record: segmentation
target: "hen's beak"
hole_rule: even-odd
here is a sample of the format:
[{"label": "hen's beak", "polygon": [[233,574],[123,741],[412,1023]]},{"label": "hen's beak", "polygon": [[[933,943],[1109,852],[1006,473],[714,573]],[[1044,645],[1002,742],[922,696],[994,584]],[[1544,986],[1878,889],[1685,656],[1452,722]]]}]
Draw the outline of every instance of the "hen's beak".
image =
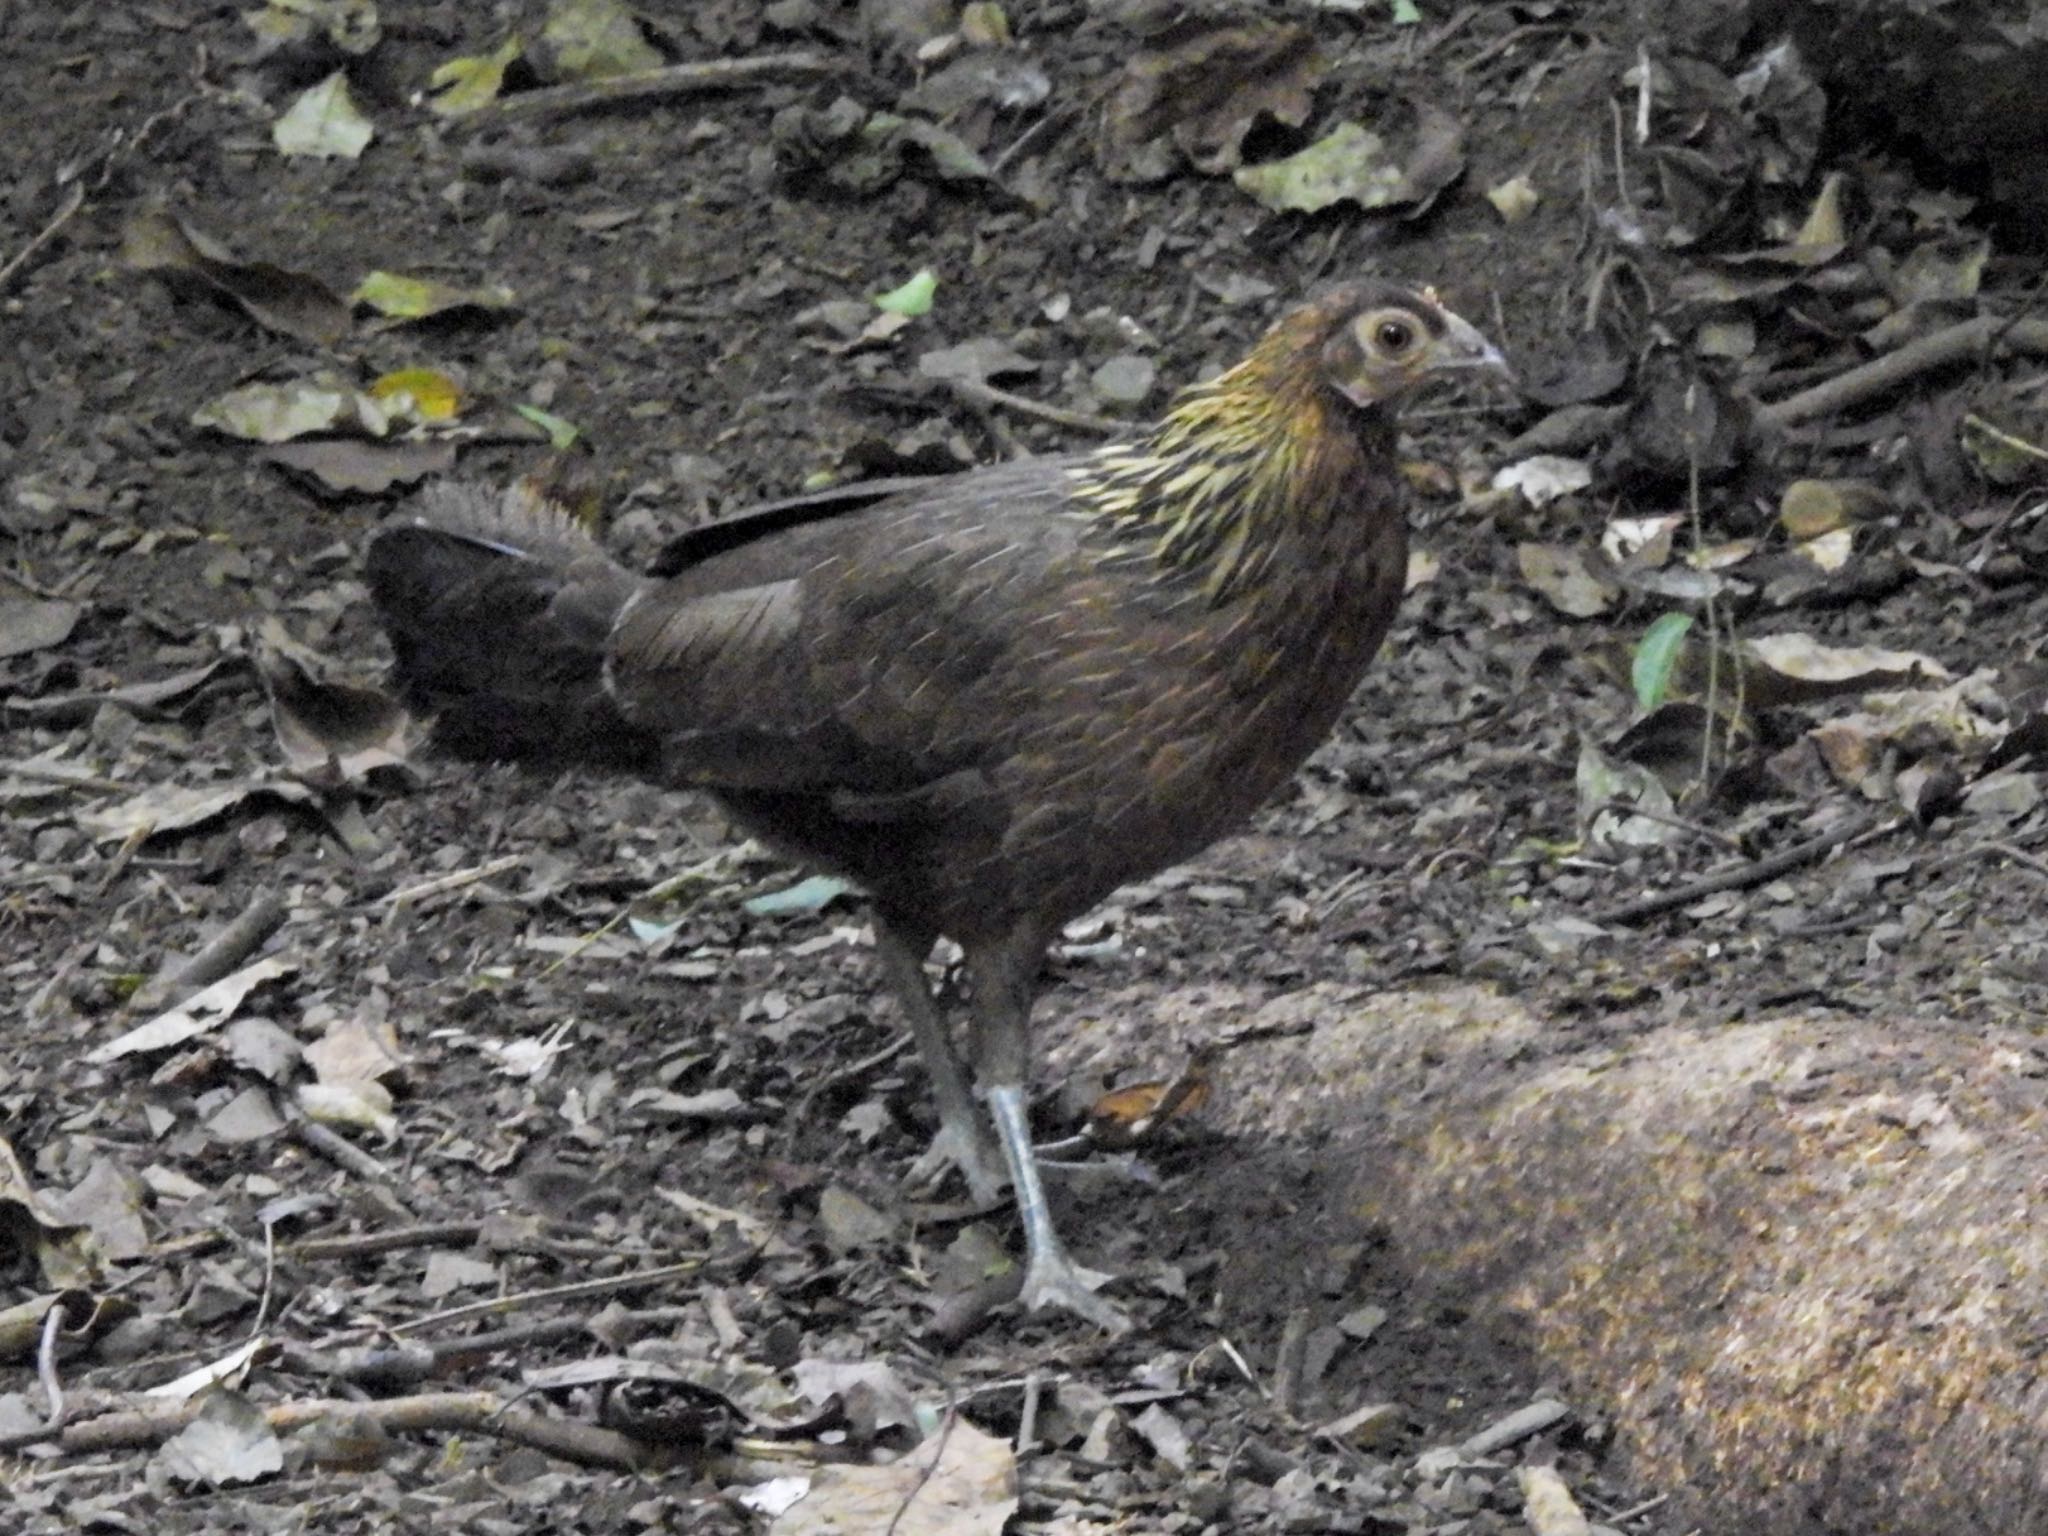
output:
[{"label": "hen's beak", "polygon": [[1445,333],[1434,341],[1429,365],[1433,370],[1484,369],[1511,384],[1516,381],[1513,371],[1501,351],[1473,326],[1455,314],[1445,311]]}]

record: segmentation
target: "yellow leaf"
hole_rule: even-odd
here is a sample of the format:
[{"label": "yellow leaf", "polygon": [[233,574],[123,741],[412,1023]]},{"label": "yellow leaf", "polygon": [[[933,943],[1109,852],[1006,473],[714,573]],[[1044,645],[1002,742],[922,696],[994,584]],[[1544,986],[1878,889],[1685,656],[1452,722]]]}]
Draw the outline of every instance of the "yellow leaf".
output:
[{"label": "yellow leaf", "polygon": [[473,113],[491,104],[501,92],[506,69],[523,55],[523,44],[515,34],[490,55],[457,57],[439,65],[429,79],[434,93],[428,100],[429,108],[441,116],[456,117]]},{"label": "yellow leaf", "polygon": [[433,369],[419,367],[397,370],[383,375],[370,384],[370,396],[391,408],[394,414],[407,414],[401,401],[410,400],[412,415],[422,421],[450,421],[460,412],[461,388],[448,375]]}]

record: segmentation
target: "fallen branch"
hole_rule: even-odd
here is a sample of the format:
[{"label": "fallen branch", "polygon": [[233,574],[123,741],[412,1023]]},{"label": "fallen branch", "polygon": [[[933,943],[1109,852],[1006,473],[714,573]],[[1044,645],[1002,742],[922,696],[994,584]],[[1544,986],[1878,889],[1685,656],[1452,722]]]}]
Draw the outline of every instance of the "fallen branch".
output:
[{"label": "fallen branch", "polygon": [[1590,920],[1601,925],[1621,925],[1682,907],[1710,895],[1757,885],[1811,862],[1878,827],[1874,813],[1858,812],[1813,838],[1765,858],[1735,865],[1658,893],[1593,913]]},{"label": "fallen branch", "polygon": [[[283,1435],[331,1418],[392,1434],[443,1431],[490,1435],[579,1464],[625,1471],[641,1470],[673,1460],[672,1455],[606,1428],[546,1416],[513,1407],[492,1393],[431,1393],[376,1401],[325,1399],[297,1400],[262,1408],[269,1429]],[[106,1414],[69,1425],[53,1436],[30,1430],[0,1440],[0,1453],[51,1443],[66,1453],[89,1454],[158,1446],[188,1426],[203,1409],[202,1398],[181,1403],[157,1404]]]},{"label": "fallen branch", "polygon": [[455,121],[454,126],[470,129],[495,121],[564,116],[629,102],[674,98],[780,80],[802,80],[841,72],[844,66],[833,60],[806,53],[788,53],[693,62],[617,75],[598,80],[514,93]]},{"label": "fallen branch", "polygon": [[234,971],[284,924],[287,912],[281,899],[274,892],[266,891],[258,895],[242,913],[225,925],[182,965],[168,968],[137,991],[130,1003],[130,1012],[152,1015],[173,1007]]},{"label": "fallen branch", "polygon": [[1888,392],[1919,375],[1975,357],[2006,352],[2048,356],[2048,319],[2011,319],[1983,316],[1934,332],[1817,385],[1761,408],[1759,418],[1780,428],[1829,414]]}]

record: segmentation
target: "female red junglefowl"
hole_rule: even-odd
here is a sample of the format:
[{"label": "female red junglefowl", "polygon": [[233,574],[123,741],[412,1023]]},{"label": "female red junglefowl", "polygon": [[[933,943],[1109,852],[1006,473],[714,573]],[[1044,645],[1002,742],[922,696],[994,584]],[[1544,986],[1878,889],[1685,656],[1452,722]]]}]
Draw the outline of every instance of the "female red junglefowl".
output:
[{"label": "female red junglefowl", "polygon": [[[1402,481],[1395,456],[1397,402],[1434,375],[1503,367],[1495,348],[1428,294],[1368,281],[1345,286],[1283,317],[1236,368],[1182,393],[1161,422],[1125,443],[979,470],[846,512],[740,522],[679,568],[644,578],[617,566],[565,512],[528,487],[497,496],[454,485],[430,491],[370,547],[369,578],[409,698],[440,715],[440,736],[467,754],[583,761],[709,791],[751,832],[794,856],[857,881],[873,896],[879,952],[931,1073],[941,1124],[928,1166],[957,1165],[978,1197],[1013,1184],[1028,1247],[1022,1298],[1114,1326],[1122,1316],[1060,1244],[1044,1198],[1025,1119],[1029,1010],[1043,951],[1061,927],[1117,887],[1196,853],[1281,786],[1330,730],[1396,613],[1407,570]],[[968,1050],[958,1053],[922,965],[940,934],[962,946],[970,989]]]}]

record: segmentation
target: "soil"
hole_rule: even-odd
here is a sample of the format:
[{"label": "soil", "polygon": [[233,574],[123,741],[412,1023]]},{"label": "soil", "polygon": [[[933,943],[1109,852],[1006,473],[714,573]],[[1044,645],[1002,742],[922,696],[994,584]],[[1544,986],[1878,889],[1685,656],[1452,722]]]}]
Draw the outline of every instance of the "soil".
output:
[{"label": "soil", "polygon": [[[144,839],[98,838],[78,818],[153,785],[244,787],[289,777],[251,653],[275,629],[370,684],[385,653],[360,582],[360,549],[404,494],[339,496],[190,421],[199,406],[247,380],[432,365],[475,399],[529,403],[585,430],[614,548],[637,559],[704,518],[869,469],[933,468],[1089,442],[1085,429],[931,389],[915,359],[935,347],[999,337],[1038,363],[1002,387],[1072,411],[1137,414],[1238,354],[1278,310],[1322,280],[1368,270],[1426,283],[1528,360],[1574,336],[1597,255],[1579,187],[1611,150],[1630,52],[1617,3],[1393,23],[1382,6],[1314,12],[1313,28],[1342,59],[1317,97],[1320,120],[1429,97],[1464,122],[1466,172],[1422,214],[1268,215],[1223,175],[1116,184],[1099,168],[1093,105],[1133,35],[1077,3],[1013,4],[1010,26],[1054,86],[1049,108],[984,113],[975,130],[1005,185],[945,182],[914,155],[887,186],[852,192],[790,170],[770,125],[789,106],[892,105],[915,76],[899,52],[849,41],[831,4],[818,27],[780,33],[745,3],[649,3],[650,35],[683,58],[811,49],[845,66],[834,82],[774,81],[487,131],[438,123],[415,96],[434,64],[540,27],[539,5],[386,4],[384,41],[354,80],[379,136],[358,161],[281,158],[268,119],[333,63],[289,52],[258,65],[233,7],[0,4],[0,265],[79,204],[0,286],[0,514],[14,598],[80,604],[71,632],[4,660],[9,765],[52,755],[8,784],[0,958],[12,1023],[0,1060],[7,1137],[32,1183],[57,1198],[117,1171],[141,1236],[103,1284],[129,1319],[63,1364],[80,1402],[170,1379],[260,1332],[289,1346],[249,1383],[259,1402],[343,1393],[307,1360],[495,1294],[524,1298],[508,1314],[420,1326],[419,1339],[567,1318],[574,1329],[444,1360],[421,1390],[523,1391],[530,1372],[640,1342],[782,1370],[798,1360],[872,1361],[999,1437],[1038,1413],[1016,1530],[1488,1532],[1522,1528],[1515,1465],[1555,1464],[1593,1519],[1642,1536],[1684,1530],[1626,1471],[1627,1429],[1520,1349],[1510,1320],[1478,1317],[1327,1208],[1315,1146],[1225,1143],[1191,1115],[1140,1151],[1150,1183],[1084,1173],[1060,1182],[1061,1219],[1080,1254],[1120,1272],[1140,1326],[1108,1342],[1068,1319],[999,1314],[964,1343],[937,1348],[924,1327],[1010,1221],[900,1187],[930,1128],[922,1081],[871,969],[858,898],[758,914],[742,903],[803,878],[732,843],[702,801],[632,783],[458,765],[430,756],[294,805],[254,791],[200,824]],[[1332,978],[1414,989],[1447,974],[1509,988],[1566,1036],[1629,1036],[1666,1017],[1738,1020],[1800,999],[1873,1012],[1939,1009],[1965,1028],[2020,1019],[2043,1004],[2032,819],[1895,826],[1721,903],[1575,938],[1553,926],[1721,864],[1730,834],[1762,852],[1792,845],[1848,812],[1843,790],[1688,808],[1704,834],[1622,857],[1579,850],[1578,742],[1612,739],[1636,713],[1620,671],[1660,602],[1634,596],[1599,618],[1563,618],[1522,579],[1517,540],[1597,537],[1586,502],[1535,512],[1474,495],[1532,409],[1478,395],[1413,411],[1417,541],[1433,562],[1342,730],[1252,826],[1075,927],[1043,991],[1040,1131],[1064,1134],[1103,1082],[1173,1078],[1182,1061],[1100,1062],[1061,1022],[1105,992],[1136,1008],[1220,982],[1275,994]],[[30,1533],[105,1519],[163,1529],[751,1530],[713,1464],[650,1475],[575,1466],[491,1435],[405,1435],[355,1467],[293,1453],[282,1476],[215,1487],[176,1478],[141,1448],[12,1464]],[[354,333],[326,352],[118,257],[129,221],[157,203],[254,259],[350,287],[373,267],[511,287],[516,308]],[[1961,570],[1955,530],[1992,527],[2008,493],[1981,486],[1899,536],[1905,577],[1791,612],[1817,637],[1926,652],[1958,675],[2013,661],[2011,636],[2038,633],[2032,582],[1994,586]],[[94,1064],[82,1058],[138,1021],[130,994],[269,891],[288,915],[268,949],[293,967],[213,1043]],[[347,1020],[389,1030],[403,1058],[388,1129],[336,1128],[392,1176],[336,1156],[289,1113],[302,1068],[264,1064],[261,1019],[307,1047]],[[935,306],[892,341],[851,349],[806,312],[892,290],[922,267],[939,275]],[[1459,1476],[1418,1471],[1418,1457],[1551,1396],[1573,1413]],[[557,180],[466,175],[465,146],[492,136],[580,150],[582,168]],[[1136,351],[1158,371],[1150,398],[1120,407],[1090,384],[1100,364]],[[168,700],[32,708],[210,666],[220,670]],[[537,464],[536,445],[465,443],[459,473],[501,483]],[[448,1223],[452,1237],[327,1257],[295,1243]],[[1758,524],[1755,481],[1710,488],[1705,514],[1727,533]],[[1555,194],[1511,227],[1480,194],[1522,172]],[[1397,1405],[1380,1438],[1318,1435],[1314,1427],[1372,1402]],[[692,869],[681,895],[589,940],[650,889]],[[0,1388],[43,1410],[30,1355],[0,1365]],[[10,1303],[40,1290],[25,1248],[0,1274]],[[398,904],[392,894],[497,861],[490,876]],[[622,1275],[692,1258],[703,1271],[637,1290]],[[1189,1437],[1174,1448],[1134,1423],[1159,1404]],[[637,1312],[614,1333],[580,1324],[609,1302]],[[1664,490],[1598,512],[1682,507]],[[1822,445],[1801,469],[1869,463]],[[593,1300],[530,1293],[608,1279]]]}]

